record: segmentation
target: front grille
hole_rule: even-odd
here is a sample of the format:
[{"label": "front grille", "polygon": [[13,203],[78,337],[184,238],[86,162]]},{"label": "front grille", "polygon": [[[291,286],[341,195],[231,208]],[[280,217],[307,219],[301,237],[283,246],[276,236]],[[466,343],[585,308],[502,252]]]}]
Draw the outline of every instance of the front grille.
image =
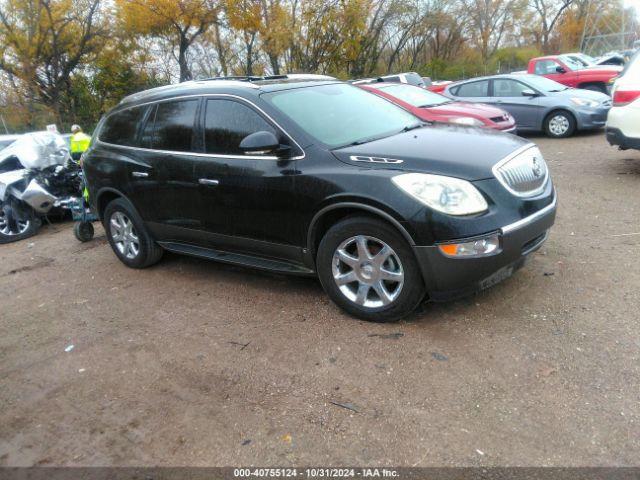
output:
[{"label": "front grille", "polygon": [[537,147],[530,147],[525,150],[508,157],[496,165],[493,169],[495,177],[514,195],[525,197],[536,195],[543,189],[547,181],[548,175],[548,170],[545,160]]}]

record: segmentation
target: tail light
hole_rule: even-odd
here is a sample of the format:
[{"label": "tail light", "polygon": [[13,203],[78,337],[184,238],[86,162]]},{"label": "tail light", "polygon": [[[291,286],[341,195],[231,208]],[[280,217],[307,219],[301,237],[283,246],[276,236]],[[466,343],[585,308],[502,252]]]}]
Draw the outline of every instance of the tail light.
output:
[{"label": "tail light", "polygon": [[640,97],[640,90],[625,90],[615,89],[613,97],[613,106],[623,106],[628,104],[634,101]]}]

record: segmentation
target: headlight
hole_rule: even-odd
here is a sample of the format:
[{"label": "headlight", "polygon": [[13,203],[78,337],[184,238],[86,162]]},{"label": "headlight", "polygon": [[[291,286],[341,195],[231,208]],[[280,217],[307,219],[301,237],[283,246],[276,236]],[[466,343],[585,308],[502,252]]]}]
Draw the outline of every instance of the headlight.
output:
[{"label": "headlight", "polygon": [[417,173],[408,173],[395,176],[391,179],[399,188],[430,208],[449,215],[468,215],[486,211],[488,206],[484,198],[476,188],[468,181],[450,177],[437,175]]},{"label": "headlight", "polygon": [[597,107],[600,103],[594,100],[582,98],[571,98],[571,102],[578,106],[587,107]]},{"label": "headlight", "polygon": [[449,119],[449,123],[453,123],[457,124],[470,126],[481,127],[485,125],[483,122],[475,118],[469,117],[457,117]]}]

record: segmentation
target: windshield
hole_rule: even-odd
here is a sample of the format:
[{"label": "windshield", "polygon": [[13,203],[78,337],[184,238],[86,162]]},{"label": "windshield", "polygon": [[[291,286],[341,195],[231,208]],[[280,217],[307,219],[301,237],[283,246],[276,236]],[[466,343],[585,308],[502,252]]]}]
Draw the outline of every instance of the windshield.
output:
[{"label": "windshield", "polygon": [[535,75],[526,75],[521,78],[530,86],[541,92],[557,92],[562,91],[568,89],[566,86],[550,79],[541,76]]},{"label": "windshield", "polygon": [[418,127],[422,123],[415,117],[401,108],[382,98],[353,86],[345,84],[327,84],[268,93],[262,96],[307,133],[324,144],[332,148],[365,142],[399,133],[403,130]]},{"label": "windshield", "polygon": [[428,107],[450,103],[451,100],[443,96],[418,87],[407,85],[397,84],[399,85],[393,85],[378,87],[377,88],[415,107]]},{"label": "windshield", "polygon": [[574,70],[580,70],[586,68],[584,64],[575,59],[568,55],[561,55],[558,57],[569,69]]}]

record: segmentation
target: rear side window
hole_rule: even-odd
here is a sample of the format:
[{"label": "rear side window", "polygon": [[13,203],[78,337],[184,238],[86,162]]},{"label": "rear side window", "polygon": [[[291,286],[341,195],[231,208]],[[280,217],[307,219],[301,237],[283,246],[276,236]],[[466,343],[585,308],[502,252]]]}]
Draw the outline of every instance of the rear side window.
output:
[{"label": "rear side window", "polygon": [[134,107],[113,114],[108,117],[99,134],[99,139],[104,142],[126,146],[137,146],[137,133],[146,110],[146,107]]},{"label": "rear side window", "polygon": [[269,123],[250,107],[240,102],[218,99],[212,99],[206,101],[205,120],[205,152],[215,154],[240,155],[244,154],[239,147],[242,140],[250,134],[260,131],[268,131],[278,136],[277,132]]},{"label": "rear side window", "polygon": [[[158,104],[155,113],[155,118],[151,143],[151,149],[185,152],[192,151],[192,140],[198,100],[194,100],[174,101],[166,102]],[[147,127],[142,137],[148,138],[149,132]],[[147,125],[154,120],[153,115],[150,115]]]},{"label": "rear side window", "polygon": [[484,97],[488,96],[488,89],[489,81],[479,81],[465,84],[459,86],[455,94],[461,97]]}]

